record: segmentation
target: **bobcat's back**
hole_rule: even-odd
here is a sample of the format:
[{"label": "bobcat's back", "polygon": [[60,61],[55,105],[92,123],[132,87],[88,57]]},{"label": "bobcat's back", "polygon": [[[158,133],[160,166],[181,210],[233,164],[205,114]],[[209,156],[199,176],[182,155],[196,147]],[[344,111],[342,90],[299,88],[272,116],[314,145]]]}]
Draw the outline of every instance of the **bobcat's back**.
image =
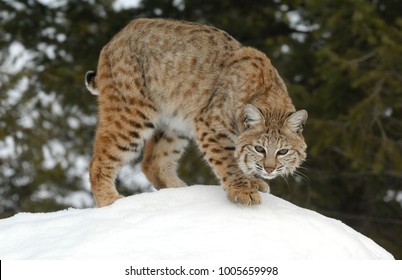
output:
[{"label": "bobcat's back", "polygon": [[152,99],[157,109],[174,114],[178,108],[185,113],[192,112],[208,98],[214,85],[217,81],[227,58],[232,52],[240,48],[242,45],[225,32],[210,26],[171,20],[149,19],[142,19],[133,21],[114,37],[104,49],[108,56],[113,78],[124,87],[133,80],[133,73],[144,73],[133,82],[139,86],[144,83],[147,96]]}]

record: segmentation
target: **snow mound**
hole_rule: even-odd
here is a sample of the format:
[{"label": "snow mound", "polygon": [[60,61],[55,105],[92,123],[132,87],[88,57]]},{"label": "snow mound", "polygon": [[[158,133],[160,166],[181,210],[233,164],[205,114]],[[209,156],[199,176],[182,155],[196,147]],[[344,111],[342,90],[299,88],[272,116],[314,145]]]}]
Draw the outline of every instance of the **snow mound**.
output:
[{"label": "snow mound", "polygon": [[221,259],[237,260],[242,259],[273,259],[277,260],[314,259],[393,259],[392,255],[372,241],[339,221],[325,217],[315,212],[301,208],[272,195],[262,194],[263,204],[246,208],[227,201],[223,188],[214,186],[195,186],[186,188],[169,189],[127,197],[118,201],[110,206],[98,209],[72,209],[51,213],[22,213],[0,221],[0,259],[116,259],[161,260],[196,259],[200,260]]}]

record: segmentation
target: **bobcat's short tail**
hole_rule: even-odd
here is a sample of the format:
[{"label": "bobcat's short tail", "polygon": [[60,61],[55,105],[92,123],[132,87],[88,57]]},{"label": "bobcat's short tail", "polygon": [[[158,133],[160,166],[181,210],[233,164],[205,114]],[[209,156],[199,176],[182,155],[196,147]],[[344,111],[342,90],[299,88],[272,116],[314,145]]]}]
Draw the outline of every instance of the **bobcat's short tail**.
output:
[{"label": "bobcat's short tail", "polygon": [[99,95],[99,92],[97,88],[96,87],[95,79],[96,75],[96,71],[88,71],[85,76],[85,84],[88,90],[89,90],[91,94],[95,95]]}]

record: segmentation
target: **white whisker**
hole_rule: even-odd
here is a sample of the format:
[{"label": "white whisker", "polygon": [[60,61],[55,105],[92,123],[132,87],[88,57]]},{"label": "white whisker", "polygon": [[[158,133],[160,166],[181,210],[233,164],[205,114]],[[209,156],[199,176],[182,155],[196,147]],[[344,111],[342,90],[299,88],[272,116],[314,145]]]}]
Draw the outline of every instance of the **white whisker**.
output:
[{"label": "white whisker", "polygon": [[299,177],[303,180],[309,183],[311,183],[311,181],[308,176],[301,172],[297,170],[296,171],[295,169],[294,174]]}]

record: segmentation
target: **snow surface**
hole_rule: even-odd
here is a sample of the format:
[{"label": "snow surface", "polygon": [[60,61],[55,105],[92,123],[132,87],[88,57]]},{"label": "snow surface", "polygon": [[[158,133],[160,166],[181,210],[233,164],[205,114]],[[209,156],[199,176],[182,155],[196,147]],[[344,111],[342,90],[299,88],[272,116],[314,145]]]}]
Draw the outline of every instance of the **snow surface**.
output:
[{"label": "snow surface", "polygon": [[341,222],[299,207],[272,195],[262,194],[263,201],[261,205],[245,207],[234,204],[228,201],[222,188],[215,186],[195,186],[184,188],[162,190],[157,192],[140,194],[122,199],[107,207],[86,209],[70,209],[52,213],[21,213],[9,218],[0,220],[0,259],[118,259],[157,260],[209,260],[213,259],[240,260],[266,259],[285,260],[323,260],[334,259],[339,260],[362,259],[393,259],[392,255],[372,241]]}]

